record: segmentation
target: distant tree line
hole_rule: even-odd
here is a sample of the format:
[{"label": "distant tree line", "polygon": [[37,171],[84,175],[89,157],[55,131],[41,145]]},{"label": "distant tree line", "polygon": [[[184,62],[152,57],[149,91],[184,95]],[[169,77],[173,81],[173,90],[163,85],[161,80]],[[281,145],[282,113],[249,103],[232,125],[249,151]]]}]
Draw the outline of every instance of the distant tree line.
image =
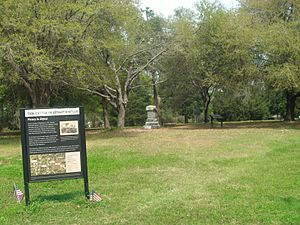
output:
[{"label": "distant tree line", "polygon": [[195,121],[195,114],[201,114],[200,118],[205,122],[209,122],[209,114],[221,114],[228,120],[248,120],[269,119],[275,117],[291,121],[299,116],[300,76],[300,48],[299,13],[300,1],[269,0],[265,1],[247,0],[240,0],[240,7],[235,9],[225,9],[219,2],[197,1],[193,10],[182,8],[175,9],[173,17],[165,18],[157,14],[149,8],[142,9],[135,0],[52,0],[48,1],[26,0],[2,0],[0,6],[0,129],[18,129],[18,108],[31,107],[36,108],[45,107],[82,105],[86,107],[88,126],[118,127],[143,125],[146,118],[145,107],[150,104],[156,105],[160,122],[187,121]]}]

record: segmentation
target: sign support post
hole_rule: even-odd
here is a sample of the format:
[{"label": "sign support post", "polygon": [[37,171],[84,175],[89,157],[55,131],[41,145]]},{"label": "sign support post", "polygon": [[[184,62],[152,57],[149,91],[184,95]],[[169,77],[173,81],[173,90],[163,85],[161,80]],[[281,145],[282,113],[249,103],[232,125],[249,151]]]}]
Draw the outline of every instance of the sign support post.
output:
[{"label": "sign support post", "polygon": [[[86,198],[89,199],[89,192],[88,177],[88,173],[86,151],[86,141],[85,132],[81,132],[81,138],[82,142],[80,143],[82,144],[81,148],[83,153],[81,158],[82,170],[84,182],[84,189]],[[82,107],[80,107],[80,121],[82,121],[81,125],[83,130],[85,128],[84,125],[85,118],[84,117],[84,108]]]},{"label": "sign support post", "polygon": [[20,114],[21,120],[21,131],[22,129],[21,136],[22,150],[23,168],[24,185],[24,189],[25,195],[24,193],[26,205],[27,207],[30,203],[29,185],[29,181],[28,172],[27,172],[29,169],[28,163],[28,159],[27,161],[28,155],[26,149],[26,136],[24,130],[25,132],[25,111],[23,110],[22,109]]}]

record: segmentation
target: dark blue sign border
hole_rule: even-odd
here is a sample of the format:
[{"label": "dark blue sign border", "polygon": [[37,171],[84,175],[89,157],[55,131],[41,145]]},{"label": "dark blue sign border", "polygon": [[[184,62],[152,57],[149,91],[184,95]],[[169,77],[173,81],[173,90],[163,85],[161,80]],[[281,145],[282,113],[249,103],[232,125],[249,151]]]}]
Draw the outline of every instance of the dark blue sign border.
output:
[{"label": "dark blue sign border", "polygon": [[[73,179],[82,178],[84,179],[84,190],[86,198],[89,198],[88,175],[86,149],[85,124],[84,126],[84,107],[61,107],[56,109],[70,108],[79,109],[79,118],[78,122],[80,150],[81,170],[80,172],[70,173],[56,174],[35,176],[31,176],[30,159],[29,145],[28,141],[30,135],[28,131],[28,126],[25,115],[25,110],[41,110],[39,109],[20,109],[21,129],[22,155],[23,161],[23,169],[25,192],[25,197],[26,205],[30,205],[29,182],[39,182],[55,180]],[[48,109],[52,110],[54,108],[42,108],[44,109]]]}]

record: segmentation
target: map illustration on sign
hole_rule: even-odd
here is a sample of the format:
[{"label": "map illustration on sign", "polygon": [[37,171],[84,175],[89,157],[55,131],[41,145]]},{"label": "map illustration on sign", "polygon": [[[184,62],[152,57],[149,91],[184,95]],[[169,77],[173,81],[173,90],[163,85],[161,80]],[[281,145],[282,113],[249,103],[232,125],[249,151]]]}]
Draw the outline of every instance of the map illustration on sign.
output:
[{"label": "map illustration on sign", "polygon": [[47,154],[39,154],[31,155],[30,158],[31,176],[49,175],[54,174],[59,174],[72,173],[79,172],[81,171],[80,152],[78,151],[76,152],[59,153]]},{"label": "map illustration on sign", "polygon": [[66,173],[66,166],[65,153],[55,153],[53,154],[38,154],[32,155],[30,156],[31,176],[45,175],[56,174],[61,174]]}]

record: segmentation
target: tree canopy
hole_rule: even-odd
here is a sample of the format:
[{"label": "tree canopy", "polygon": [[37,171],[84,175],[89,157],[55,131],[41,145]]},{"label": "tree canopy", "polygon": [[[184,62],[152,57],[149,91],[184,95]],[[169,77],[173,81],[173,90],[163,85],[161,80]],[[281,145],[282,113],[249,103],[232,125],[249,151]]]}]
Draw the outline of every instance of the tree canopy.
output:
[{"label": "tree canopy", "polygon": [[86,104],[89,112],[98,113],[97,117],[108,127],[110,121],[123,128],[126,122],[132,125],[141,124],[145,115],[138,107],[144,108],[146,103],[156,105],[162,122],[168,120],[169,114],[185,116],[185,121],[190,121],[194,113],[200,109],[203,121],[208,122],[210,113],[226,114],[228,120],[262,119],[281,114],[287,120],[295,120],[298,110],[297,99],[300,95],[299,46],[299,11],[300,1],[263,0],[240,0],[240,7],[235,9],[226,9],[219,2],[197,1],[194,9],[177,8],[172,17],[164,18],[149,8],[141,9],[138,2],[133,0],[79,0],[75,1],[65,0],[37,1],[3,0],[0,4],[0,99],[2,106],[0,113],[2,127],[9,127],[3,121],[10,116],[14,117],[18,107],[41,107],[57,105]]}]

